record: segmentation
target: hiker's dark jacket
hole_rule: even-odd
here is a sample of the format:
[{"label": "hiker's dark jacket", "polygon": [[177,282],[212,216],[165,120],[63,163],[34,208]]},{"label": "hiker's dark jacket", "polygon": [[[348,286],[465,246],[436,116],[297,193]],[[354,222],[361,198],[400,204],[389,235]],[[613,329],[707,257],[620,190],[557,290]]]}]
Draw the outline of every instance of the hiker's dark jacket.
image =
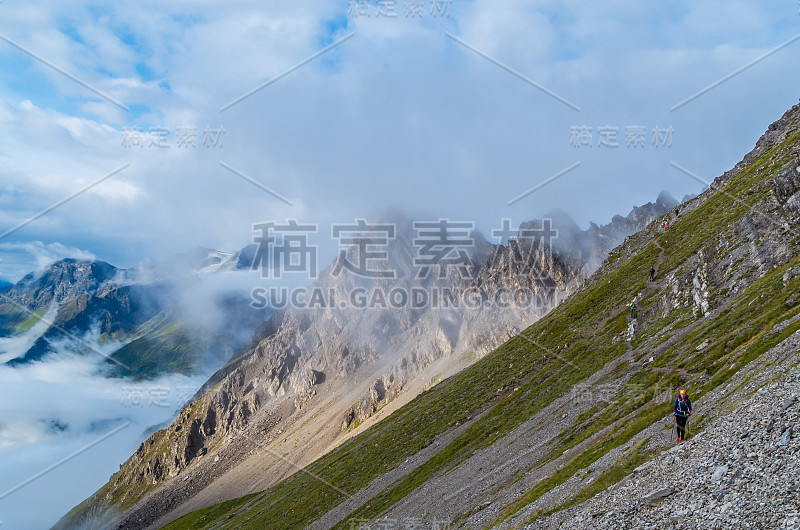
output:
[{"label": "hiker's dark jacket", "polygon": [[673,409],[674,414],[678,416],[686,416],[693,411],[692,410],[691,402],[688,396],[687,396],[682,400],[680,396],[676,398]]}]

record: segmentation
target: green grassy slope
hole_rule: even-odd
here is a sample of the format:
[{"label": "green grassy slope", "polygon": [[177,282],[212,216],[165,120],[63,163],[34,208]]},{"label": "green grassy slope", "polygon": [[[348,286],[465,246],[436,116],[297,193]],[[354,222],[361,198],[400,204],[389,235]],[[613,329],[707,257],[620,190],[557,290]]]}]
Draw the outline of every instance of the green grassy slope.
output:
[{"label": "green grassy slope", "polygon": [[[737,293],[717,293],[712,316],[701,319],[684,306],[663,314],[659,307],[660,288],[650,288],[646,281],[650,266],[663,258],[658,277],[687,273],[700,250],[715,257],[721,235],[735,241],[741,220],[771,193],[769,178],[785,165],[799,141],[797,133],[753,159],[721,189],[725,192],[710,193],[697,208],[689,209],[667,233],[658,232],[658,221],[630,239],[580,291],[536,323],[469,368],[424,393],[380,423],[362,433],[271,489],[193,512],[170,524],[167,528],[300,528],[314,521],[370,483],[428,445],[440,435],[481,413],[485,414],[430,459],[401,480],[385,489],[337,526],[343,529],[358,521],[378,516],[429,479],[461,464],[476,451],[492,445],[580,382],[632,350],[658,351],[657,360],[634,374],[622,364],[617,369],[628,381],[608,403],[600,403],[563,432],[545,460],[552,460],[614,424],[609,430],[503,510],[499,522],[514,515],[553,488],[670,413],[670,404],[655,400],[655,389],[691,385],[694,400],[720,385],[745,365],[800,327],[800,321],[786,326],[780,333],[769,333],[776,324],[800,314],[800,306],[787,300],[800,289],[800,277],[783,284],[783,271],[800,263],[797,257],[757,278]],[[576,502],[602,490],[650,456],[639,444],[622,461],[570,502]],[[640,325],[631,346],[621,336],[629,326],[625,304],[639,294]],[[695,346],[707,339],[710,345],[700,353]]]},{"label": "green grassy slope", "polygon": [[166,373],[175,373],[192,374],[202,362],[203,350],[196,333],[189,329],[186,324],[163,312],[133,331],[135,338],[109,356],[109,366],[114,376],[125,377],[132,377],[138,380],[145,380]]},{"label": "green grassy slope", "polygon": [[12,304],[3,302],[0,306],[0,337],[3,337],[22,334],[26,332],[38,322],[40,318],[46,314],[48,308],[43,308],[35,311],[33,315],[22,311]]}]

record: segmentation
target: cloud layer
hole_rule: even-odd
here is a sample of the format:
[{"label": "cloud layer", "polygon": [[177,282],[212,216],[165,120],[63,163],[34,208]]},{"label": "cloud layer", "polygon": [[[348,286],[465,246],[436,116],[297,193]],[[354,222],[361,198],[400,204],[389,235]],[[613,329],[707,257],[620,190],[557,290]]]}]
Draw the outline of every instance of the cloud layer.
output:
[{"label": "cloud layer", "polygon": [[0,479],[0,496],[119,428],[114,434],[0,500],[0,520],[11,528],[46,528],[105,482],[113,471],[132,454],[144,439],[145,430],[170,419],[176,410],[199,388],[206,377],[169,376],[142,383],[99,377],[97,369],[102,359],[95,356],[77,356],[64,351],[38,362],[18,368],[0,367],[0,463],[3,473]]},{"label": "cloud layer", "polygon": [[[345,2],[315,0],[298,3],[141,2],[111,6],[88,2],[3,5],[3,35],[131,108],[128,113],[5,42],[0,42],[0,65],[15,74],[0,81],[0,120],[5,134],[0,149],[0,225],[10,228],[128,162],[131,166],[13,234],[6,241],[62,242],[124,265],[193,245],[233,249],[249,242],[252,222],[291,217],[320,224],[348,220],[396,206],[418,216],[473,220],[487,233],[504,216],[519,222],[559,207],[574,215],[580,224],[604,220],[667,189],[679,197],[703,186],[670,166],[672,159],[709,181],[740,159],[770,122],[797,100],[799,44],[790,45],[673,113],[671,107],[800,32],[795,5],[779,9],[745,2],[680,2],[662,6],[612,3],[452,1],[448,16],[433,17],[427,1],[420,17],[404,17],[404,2],[397,2],[397,18],[362,17],[355,17]],[[218,109],[352,32],[354,37],[221,113]],[[125,129],[167,129],[168,147],[124,147]],[[505,203],[577,161],[582,165],[511,207]],[[554,94],[579,106],[580,113],[476,53],[493,58]],[[291,201],[293,208],[219,165],[221,160]],[[570,133],[576,125],[592,128],[592,147],[574,147]],[[647,135],[645,146],[625,147],[625,129],[642,125]],[[620,148],[598,147],[602,127],[618,128]],[[179,127],[196,128],[196,147],[177,147]],[[651,139],[655,127],[674,129],[671,146],[656,146]],[[204,145],[205,129],[224,130],[217,145]],[[445,35],[446,31],[472,47],[473,51]]]}]

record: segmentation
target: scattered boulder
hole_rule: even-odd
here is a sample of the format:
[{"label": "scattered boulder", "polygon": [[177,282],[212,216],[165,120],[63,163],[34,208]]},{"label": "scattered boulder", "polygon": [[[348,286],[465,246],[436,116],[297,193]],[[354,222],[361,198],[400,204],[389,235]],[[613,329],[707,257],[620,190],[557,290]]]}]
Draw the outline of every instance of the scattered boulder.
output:
[{"label": "scattered boulder", "polygon": [[776,444],[777,447],[784,446],[788,446],[790,440],[792,436],[792,429],[790,428],[784,431],[781,437],[781,438]]},{"label": "scattered boulder", "polygon": [[650,505],[653,506],[661,502],[674,493],[674,490],[670,487],[667,487],[655,490],[646,495],[643,500]]},{"label": "scattered boulder", "polygon": [[712,483],[716,483],[720,482],[728,470],[728,466],[722,465],[724,466],[719,466],[715,468],[712,474],[711,479]]}]

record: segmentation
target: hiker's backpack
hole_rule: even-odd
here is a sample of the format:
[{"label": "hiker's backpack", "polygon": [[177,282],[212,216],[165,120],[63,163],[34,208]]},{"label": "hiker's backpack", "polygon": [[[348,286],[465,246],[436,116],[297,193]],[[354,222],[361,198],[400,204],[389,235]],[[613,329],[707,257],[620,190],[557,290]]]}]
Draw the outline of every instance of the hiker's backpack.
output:
[{"label": "hiker's backpack", "polygon": [[679,396],[676,400],[677,404],[675,408],[678,415],[684,416],[688,415],[689,409],[688,401],[682,400]]}]

